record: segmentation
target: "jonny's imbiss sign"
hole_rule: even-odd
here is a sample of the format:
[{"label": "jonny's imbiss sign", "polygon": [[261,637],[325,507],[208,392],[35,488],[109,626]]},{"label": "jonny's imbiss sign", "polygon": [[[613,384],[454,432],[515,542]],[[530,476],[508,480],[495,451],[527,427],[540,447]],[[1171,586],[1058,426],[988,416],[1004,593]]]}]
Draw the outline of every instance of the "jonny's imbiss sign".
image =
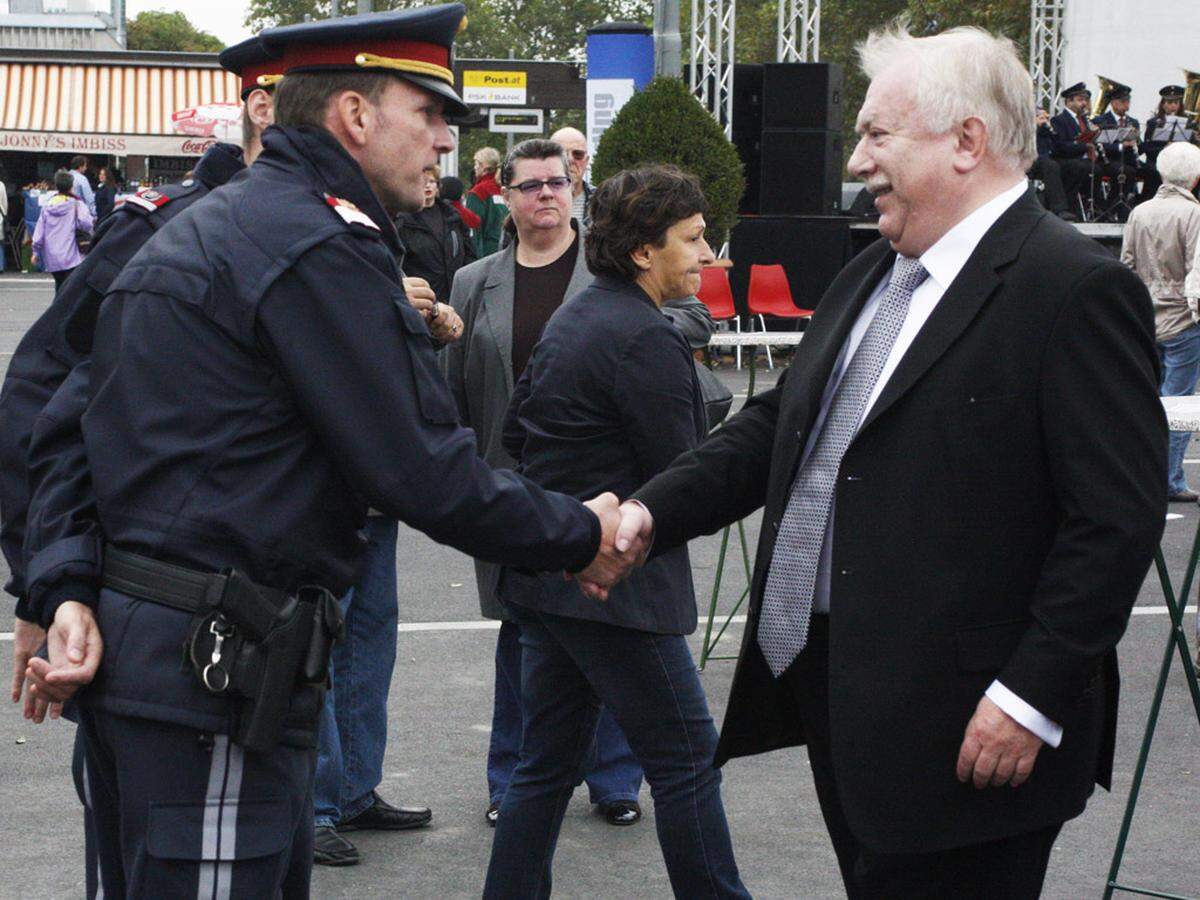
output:
[{"label": "jonny's imbiss sign", "polygon": [[[114,155],[201,156],[217,140],[212,137],[183,135],[171,136],[148,136],[37,131],[0,130],[0,152],[5,151],[44,153],[88,153]],[[240,143],[232,133],[229,137],[231,142]]]}]

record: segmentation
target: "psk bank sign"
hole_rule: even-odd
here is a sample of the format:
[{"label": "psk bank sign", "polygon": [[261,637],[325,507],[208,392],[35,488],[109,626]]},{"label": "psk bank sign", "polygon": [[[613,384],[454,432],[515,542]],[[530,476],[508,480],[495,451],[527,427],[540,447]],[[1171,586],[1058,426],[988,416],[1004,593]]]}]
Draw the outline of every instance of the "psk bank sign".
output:
[{"label": "psk bank sign", "polygon": [[590,153],[594,156],[602,135],[620,109],[633,95],[635,91],[645,86],[653,78],[654,60],[653,36],[650,29],[635,23],[615,22],[593,27],[587,33],[587,79],[586,102],[587,136]]}]

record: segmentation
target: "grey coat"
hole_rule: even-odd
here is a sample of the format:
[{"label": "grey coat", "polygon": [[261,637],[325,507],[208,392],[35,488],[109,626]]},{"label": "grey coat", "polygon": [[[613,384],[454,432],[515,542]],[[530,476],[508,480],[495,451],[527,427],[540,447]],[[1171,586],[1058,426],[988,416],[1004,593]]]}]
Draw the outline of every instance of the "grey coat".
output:
[{"label": "grey coat", "polygon": [[[512,334],[516,243],[464,267],[455,274],[449,301],[464,322],[463,337],[443,350],[443,365],[463,423],[476,432],[478,452],[494,468],[514,468],[514,462],[502,446],[502,429],[513,390],[512,365]],[[706,344],[715,326],[706,307],[694,297],[668,303],[664,311],[693,347]],[[482,616],[489,619],[512,620],[512,614],[496,596],[501,567],[476,560],[475,567]],[[581,245],[564,301],[588,286],[592,280]]]}]

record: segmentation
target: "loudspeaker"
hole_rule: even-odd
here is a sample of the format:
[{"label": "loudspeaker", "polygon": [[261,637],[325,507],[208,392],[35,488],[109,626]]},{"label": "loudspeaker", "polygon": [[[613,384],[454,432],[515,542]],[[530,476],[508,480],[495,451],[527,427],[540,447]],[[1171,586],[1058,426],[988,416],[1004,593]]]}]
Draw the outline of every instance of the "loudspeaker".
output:
[{"label": "loudspeaker", "polygon": [[840,131],[796,129],[772,129],[763,131],[759,159],[759,197],[758,210],[761,214],[834,215],[841,209],[842,135]]},{"label": "loudspeaker", "polygon": [[759,64],[736,64],[734,68],[733,95],[732,140],[743,164],[746,181],[746,189],[739,205],[739,213],[755,213],[759,212],[760,192],[760,162],[763,113],[763,66]]},{"label": "loudspeaker", "polygon": [[842,102],[843,74],[840,65],[829,63],[768,63],[763,66],[762,79],[763,109],[763,129],[823,129],[840,131],[843,126]]},{"label": "loudspeaker", "polygon": [[794,301],[799,308],[815,308],[823,294],[851,257],[851,234],[848,219],[840,217],[768,216],[751,216],[740,219],[730,235],[730,257],[737,263],[730,273],[731,286],[741,312],[746,313],[744,306],[751,264],[783,264]]}]

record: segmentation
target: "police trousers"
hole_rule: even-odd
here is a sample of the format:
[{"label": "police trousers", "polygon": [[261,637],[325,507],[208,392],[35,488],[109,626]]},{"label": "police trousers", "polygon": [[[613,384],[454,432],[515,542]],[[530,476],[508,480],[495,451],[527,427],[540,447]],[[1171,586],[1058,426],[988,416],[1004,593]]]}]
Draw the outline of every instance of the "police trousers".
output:
[{"label": "police trousers", "polygon": [[94,842],[98,894],[108,897],[151,898],[308,898],[313,852],[313,817],[311,789],[316,751],[280,746],[267,755],[246,751],[223,735],[213,735],[185,726],[115,714],[101,709],[87,708],[80,710],[83,756],[81,786]]}]

